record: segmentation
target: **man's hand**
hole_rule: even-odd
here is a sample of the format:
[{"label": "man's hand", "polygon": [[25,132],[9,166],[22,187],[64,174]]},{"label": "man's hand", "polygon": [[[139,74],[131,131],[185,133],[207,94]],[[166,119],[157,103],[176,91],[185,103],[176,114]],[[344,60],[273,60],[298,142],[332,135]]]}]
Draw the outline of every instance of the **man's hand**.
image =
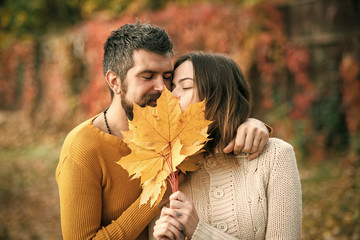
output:
[{"label": "man's hand", "polygon": [[251,160],[255,158],[260,154],[263,149],[269,138],[269,132],[267,128],[264,123],[258,120],[253,118],[249,118],[242,124],[238,127],[236,137],[223,149],[224,153],[229,153],[233,151],[236,155],[240,152],[249,153],[248,159]]}]

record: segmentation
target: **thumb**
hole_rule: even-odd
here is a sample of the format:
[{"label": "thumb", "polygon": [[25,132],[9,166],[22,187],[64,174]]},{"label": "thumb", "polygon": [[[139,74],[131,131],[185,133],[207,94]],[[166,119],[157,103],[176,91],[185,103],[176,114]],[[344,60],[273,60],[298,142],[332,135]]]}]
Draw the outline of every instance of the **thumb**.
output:
[{"label": "thumb", "polygon": [[249,161],[255,159],[259,154],[259,152],[257,152],[250,154],[248,157],[248,159]]},{"label": "thumb", "polygon": [[177,191],[173,193],[172,193],[169,198],[171,202],[171,200],[177,200],[181,201],[182,199],[182,192],[178,191]]},{"label": "thumb", "polygon": [[229,153],[233,151],[235,143],[235,139],[234,139],[231,141],[230,142],[223,150],[224,153]]}]

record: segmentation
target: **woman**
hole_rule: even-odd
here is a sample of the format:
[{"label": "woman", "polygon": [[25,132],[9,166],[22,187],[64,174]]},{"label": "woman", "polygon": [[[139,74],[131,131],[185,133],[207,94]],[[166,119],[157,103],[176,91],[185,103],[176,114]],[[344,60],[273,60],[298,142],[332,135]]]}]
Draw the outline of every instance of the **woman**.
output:
[{"label": "woman", "polygon": [[154,227],[153,236],[157,239],[211,239],[301,239],[301,186],[294,152],[292,146],[282,140],[274,138],[270,139],[260,156],[249,162],[244,155],[224,155],[221,150],[227,142],[233,138],[236,131],[236,127],[246,120],[250,112],[250,88],[239,67],[233,60],[222,55],[196,52],[183,56],[175,63],[174,69],[173,91],[174,95],[180,97],[180,104],[183,111],[192,103],[206,99],[205,117],[214,121],[209,128],[210,140],[205,147],[206,153],[198,171],[189,173],[186,182],[180,187],[180,191],[171,195],[169,208],[164,207]]}]

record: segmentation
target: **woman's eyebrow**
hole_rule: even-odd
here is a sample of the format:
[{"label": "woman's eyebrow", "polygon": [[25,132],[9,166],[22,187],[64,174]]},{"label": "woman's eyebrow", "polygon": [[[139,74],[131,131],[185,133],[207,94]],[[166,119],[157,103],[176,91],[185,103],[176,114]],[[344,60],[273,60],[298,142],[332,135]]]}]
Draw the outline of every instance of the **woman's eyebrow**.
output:
[{"label": "woman's eyebrow", "polygon": [[178,81],[181,82],[187,80],[193,80],[193,78],[187,77],[183,78]]}]

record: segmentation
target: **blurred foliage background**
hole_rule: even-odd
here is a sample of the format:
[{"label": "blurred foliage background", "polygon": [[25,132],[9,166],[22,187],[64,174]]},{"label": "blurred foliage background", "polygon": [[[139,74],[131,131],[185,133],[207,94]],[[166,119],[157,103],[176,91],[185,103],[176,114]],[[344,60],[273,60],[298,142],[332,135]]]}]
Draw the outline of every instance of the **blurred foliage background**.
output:
[{"label": "blurred foliage background", "polygon": [[111,31],[126,23],[134,23],[137,19],[162,26],[168,31],[174,42],[176,57],[191,50],[200,50],[226,53],[238,62],[248,78],[254,93],[253,117],[260,119],[274,127],[274,136],[284,139],[295,147],[302,181],[303,199],[303,239],[360,239],[360,63],[360,0],[217,0],[201,1],[179,0],[108,0],[0,0],[0,206],[0,239],[61,239],[58,193],[54,175],[62,143],[67,133],[79,123],[105,109],[110,104],[110,96],[102,75],[101,66],[104,42]]}]

